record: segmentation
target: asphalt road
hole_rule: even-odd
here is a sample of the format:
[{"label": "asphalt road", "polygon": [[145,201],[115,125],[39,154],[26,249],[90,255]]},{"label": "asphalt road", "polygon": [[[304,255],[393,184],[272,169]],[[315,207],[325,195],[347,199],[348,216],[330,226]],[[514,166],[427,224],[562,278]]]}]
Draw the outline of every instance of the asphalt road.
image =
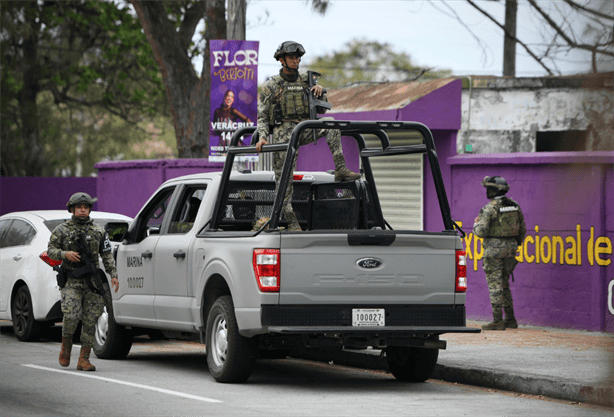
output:
[{"label": "asphalt road", "polygon": [[180,415],[225,416],[373,416],[432,415],[455,416],[460,415],[481,416],[512,415],[569,416],[612,416],[611,409],[569,403],[434,381],[417,384],[400,383],[387,373],[293,359],[258,361],[253,374],[245,384],[219,384],[208,374],[203,346],[198,343],[170,341],[151,341],[148,337],[137,338],[129,356],[121,361],[101,360],[92,355],[92,361],[99,369],[95,372],[76,371],[78,347],[73,348],[72,362],[70,368],[61,368],[57,361],[60,348],[60,329],[57,325],[39,343],[22,343],[17,340],[7,322],[3,322],[0,335],[0,416],[80,416],[93,415],[116,416],[163,416]]}]

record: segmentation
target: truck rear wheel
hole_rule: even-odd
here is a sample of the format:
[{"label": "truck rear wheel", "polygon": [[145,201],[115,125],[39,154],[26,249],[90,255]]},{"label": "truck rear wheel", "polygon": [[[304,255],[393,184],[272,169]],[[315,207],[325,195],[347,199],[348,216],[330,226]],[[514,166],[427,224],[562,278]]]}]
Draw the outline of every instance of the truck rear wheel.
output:
[{"label": "truck rear wheel", "polygon": [[211,374],[217,382],[226,383],[237,383],[246,381],[252,373],[255,360],[255,344],[253,340],[240,335],[234,312],[234,305],[230,296],[221,296],[213,304],[208,315],[206,329],[206,346],[208,367]]},{"label": "truck rear wheel", "polygon": [[419,348],[403,346],[389,346],[386,350],[386,355],[388,364],[390,371],[397,380],[407,382],[423,382],[430,378],[436,365],[438,358],[438,349]]},{"label": "truck rear wheel", "polygon": [[103,311],[97,322],[94,337],[94,352],[98,358],[105,359],[124,359],[128,354],[131,348],[133,340],[133,334],[132,330],[118,324],[114,320],[113,308],[111,298],[110,289],[108,285],[104,285],[105,293],[105,301]]}]

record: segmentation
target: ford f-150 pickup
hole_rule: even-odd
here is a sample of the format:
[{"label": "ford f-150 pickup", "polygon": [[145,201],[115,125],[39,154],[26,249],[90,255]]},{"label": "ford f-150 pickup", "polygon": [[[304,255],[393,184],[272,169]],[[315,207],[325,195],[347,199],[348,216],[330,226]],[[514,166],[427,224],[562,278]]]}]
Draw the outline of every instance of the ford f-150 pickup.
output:
[{"label": "ford f-150 pickup", "polygon": [[[254,126],[241,129],[233,136],[223,171],[185,176],[166,181],[150,198],[131,224],[114,223],[107,226],[111,237],[120,242],[116,255],[120,290],[113,295],[98,323],[94,353],[101,358],[126,358],[135,333],[162,332],[166,337],[191,338],[205,343],[209,372],[217,382],[241,382],[248,379],[257,358],[298,348],[330,352],[336,349],[373,347],[384,351],[392,374],[400,381],[423,381],[429,378],[446,343],[438,337],[449,332],[477,333],[481,330],[465,326],[466,261],[459,229],[452,220],[431,131],[420,123],[404,122],[304,121],[296,127],[288,144],[266,144],[261,152],[288,152],[280,183],[282,191],[293,180],[292,204],[303,231],[288,231],[281,211],[284,193],[276,192],[274,173],[269,171],[231,171],[235,155],[254,153],[257,140]],[[370,159],[403,154],[425,154],[434,180],[444,226],[444,231],[393,230],[383,216]],[[364,180],[335,183],[330,172],[292,172],[291,162],[298,149],[298,138],[305,128],[334,128],[357,141]],[[391,147],[387,131],[412,131],[421,133],[423,144]],[[367,148],[364,135],[373,135],[381,145]],[[251,146],[237,146],[240,138],[253,133]]]}]

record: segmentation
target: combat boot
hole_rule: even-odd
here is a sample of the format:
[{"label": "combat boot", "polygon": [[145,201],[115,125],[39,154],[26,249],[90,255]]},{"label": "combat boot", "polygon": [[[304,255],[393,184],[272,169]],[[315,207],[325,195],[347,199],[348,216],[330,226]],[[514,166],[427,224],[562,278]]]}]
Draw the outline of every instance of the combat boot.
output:
[{"label": "combat boot", "polygon": [[72,345],[72,337],[68,338],[63,337],[62,340],[61,351],[59,357],[59,364],[63,367],[68,367],[70,364]]},{"label": "combat boot", "polygon": [[338,182],[343,181],[353,181],[357,180],[361,178],[361,174],[355,173],[351,171],[346,167],[345,159],[342,155],[334,156],[335,169],[335,173],[334,180]]},{"label": "combat boot", "polygon": [[90,371],[95,371],[96,367],[89,362],[89,358],[91,350],[91,348],[89,347],[81,347],[80,355],[77,367],[77,370]]},{"label": "combat boot", "polygon": [[[258,231],[262,229],[262,227],[271,219],[268,217],[262,217],[257,220],[257,221],[253,223],[253,227],[251,231]],[[266,228],[267,230],[268,228],[268,224]]]},{"label": "combat boot", "polygon": [[518,328],[518,324],[515,318],[513,306],[508,306],[510,307],[505,307],[503,308],[505,316],[504,324],[506,329],[509,328],[515,329]]},{"label": "combat boot", "polygon": [[286,220],[288,221],[288,231],[302,231],[302,229],[294,212],[287,212],[289,213],[285,213]]},{"label": "combat boot", "polygon": [[493,321],[487,324],[482,326],[482,330],[505,330],[505,325],[503,319],[503,312],[501,306],[492,306],[493,312]]}]

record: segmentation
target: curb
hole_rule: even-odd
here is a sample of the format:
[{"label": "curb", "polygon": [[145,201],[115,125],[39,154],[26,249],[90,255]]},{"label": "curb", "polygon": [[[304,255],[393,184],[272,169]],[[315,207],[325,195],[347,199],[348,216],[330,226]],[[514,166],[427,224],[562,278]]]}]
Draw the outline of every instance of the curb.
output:
[{"label": "curb", "polygon": [[[448,382],[457,383],[533,395],[539,395],[574,402],[582,402],[609,407],[614,407],[614,387],[606,385],[585,385],[575,381],[557,379],[535,375],[503,372],[498,370],[484,367],[474,368],[438,363],[431,378]],[[294,357],[322,362],[332,362],[339,365],[390,372],[386,358],[377,350],[356,351],[348,350],[329,353],[325,355],[305,350],[292,353]]]}]

